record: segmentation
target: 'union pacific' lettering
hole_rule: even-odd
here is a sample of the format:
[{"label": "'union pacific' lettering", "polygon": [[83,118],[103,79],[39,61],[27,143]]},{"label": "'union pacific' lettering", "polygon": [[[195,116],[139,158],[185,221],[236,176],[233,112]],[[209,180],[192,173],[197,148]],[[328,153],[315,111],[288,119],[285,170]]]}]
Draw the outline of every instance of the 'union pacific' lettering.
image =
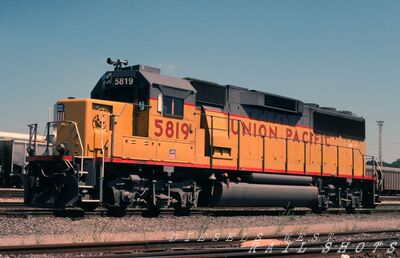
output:
[{"label": "'union pacific' lettering", "polygon": [[297,130],[296,128],[288,128],[280,127],[273,125],[260,124],[249,122],[242,122],[239,129],[237,120],[231,120],[231,131],[233,135],[238,135],[239,131],[241,135],[246,136],[244,135],[272,138],[278,138],[278,129],[285,130],[283,134],[279,134],[279,137],[285,138],[300,142],[307,142],[317,144],[324,144],[329,146],[328,139],[329,141],[329,136],[319,135],[314,133],[310,131]]}]

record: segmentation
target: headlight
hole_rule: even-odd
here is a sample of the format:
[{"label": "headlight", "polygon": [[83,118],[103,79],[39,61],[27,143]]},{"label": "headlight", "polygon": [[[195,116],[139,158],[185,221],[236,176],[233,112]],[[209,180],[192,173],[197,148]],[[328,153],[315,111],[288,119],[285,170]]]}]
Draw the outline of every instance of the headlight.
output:
[{"label": "headlight", "polygon": [[66,148],[64,144],[58,144],[56,148],[56,149],[59,153],[61,157],[62,156],[65,154],[66,150]]}]

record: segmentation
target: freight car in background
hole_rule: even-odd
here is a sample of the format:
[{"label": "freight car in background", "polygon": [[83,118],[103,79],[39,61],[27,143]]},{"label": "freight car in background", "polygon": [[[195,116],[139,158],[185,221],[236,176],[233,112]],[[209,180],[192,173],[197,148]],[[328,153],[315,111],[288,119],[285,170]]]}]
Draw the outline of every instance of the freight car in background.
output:
[{"label": "freight car in background", "polygon": [[383,196],[400,195],[400,168],[392,167],[388,167],[380,166],[376,164],[375,166],[369,165],[368,164],[366,168],[369,173],[371,173],[375,170],[377,173],[377,191],[376,191],[378,195]]},{"label": "freight car in background", "polygon": [[[25,134],[8,132],[0,132],[0,187],[23,187],[23,178],[25,173],[27,150],[29,142],[29,134]],[[38,149],[38,153],[43,153],[46,146],[42,140],[44,136],[38,136],[40,140],[36,142],[36,148]]]},{"label": "freight car in background", "polygon": [[187,214],[191,207],[202,206],[309,207],[317,212],[334,206],[350,210],[360,207],[375,207],[375,171],[366,171],[365,136],[365,120],[349,112],[304,103],[299,100],[231,85],[220,85],[216,83],[190,78],[182,79],[161,75],[159,69],[141,65],[122,67],[125,62],[109,60],[108,64],[114,64],[115,69],[104,74],[92,90],[91,98],[78,99],[70,98],[57,101],[55,108],[56,121],[48,123],[48,137],[54,129],[54,155],[43,155],[33,154],[28,158],[29,164],[27,183],[25,189],[25,201],[26,205],[51,207],[80,206],[91,209],[101,204],[111,209],[124,209],[129,206],[146,207],[150,213],[157,214],[162,207],[173,207],[178,214]]}]

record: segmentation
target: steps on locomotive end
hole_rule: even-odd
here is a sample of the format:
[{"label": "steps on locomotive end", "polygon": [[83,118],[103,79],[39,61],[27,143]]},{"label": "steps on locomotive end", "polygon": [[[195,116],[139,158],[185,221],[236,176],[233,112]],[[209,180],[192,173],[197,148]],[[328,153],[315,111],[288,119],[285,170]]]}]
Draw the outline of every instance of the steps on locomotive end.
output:
[{"label": "steps on locomotive end", "polygon": [[[85,177],[83,176],[87,176],[91,173],[89,171],[81,170],[83,169],[80,165],[80,160],[84,159],[83,160],[83,162],[89,161],[92,162],[93,160],[93,158],[91,157],[80,156],[76,156],[75,155],[74,160],[76,160],[76,164],[79,164],[78,169],[77,174],[78,172],[78,178]],[[94,189],[94,187],[90,185],[81,184],[80,183],[79,188],[84,189]],[[83,183],[85,182],[80,182]]]},{"label": "steps on locomotive end", "polygon": [[[89,190],[94,190],[94,186],[90,185],[83,185],[79,184],[78,186],[79,190],[82,190],[82,192],[80,192],[85,194],[88,193]],[[84,203],[99,203],[100,201],[101,200],[93,199],[82,199],[80,200]]]},{"label": "steps on locomotive end", "polygon": [[94,189],[94,186],[90,185],[78,185],[79,189]]},{"label": "steps on locomotive end", "polygon": [[100,203],[100,200],[96,199],[82,199],[81,202],[84,203]]},{"label": "steps on locomotive end", "polygon": [[78,171],[79,176],[86,175],[90,172],[87,171]]}]

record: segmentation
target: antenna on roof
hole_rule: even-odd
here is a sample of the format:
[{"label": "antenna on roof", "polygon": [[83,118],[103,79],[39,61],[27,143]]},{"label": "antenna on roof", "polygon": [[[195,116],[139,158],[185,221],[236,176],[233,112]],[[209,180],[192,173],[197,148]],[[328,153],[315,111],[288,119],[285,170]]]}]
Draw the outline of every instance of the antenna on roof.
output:
[{"label": "antenna on roof", "polygon": [[115,61],[114,62],[111,58],[107,58],[106,63],[115,66],[114,70],[120,70],[122,67],[123,64],[125,66],[128,65],[128,60],[122,60],[118,59]]}]

